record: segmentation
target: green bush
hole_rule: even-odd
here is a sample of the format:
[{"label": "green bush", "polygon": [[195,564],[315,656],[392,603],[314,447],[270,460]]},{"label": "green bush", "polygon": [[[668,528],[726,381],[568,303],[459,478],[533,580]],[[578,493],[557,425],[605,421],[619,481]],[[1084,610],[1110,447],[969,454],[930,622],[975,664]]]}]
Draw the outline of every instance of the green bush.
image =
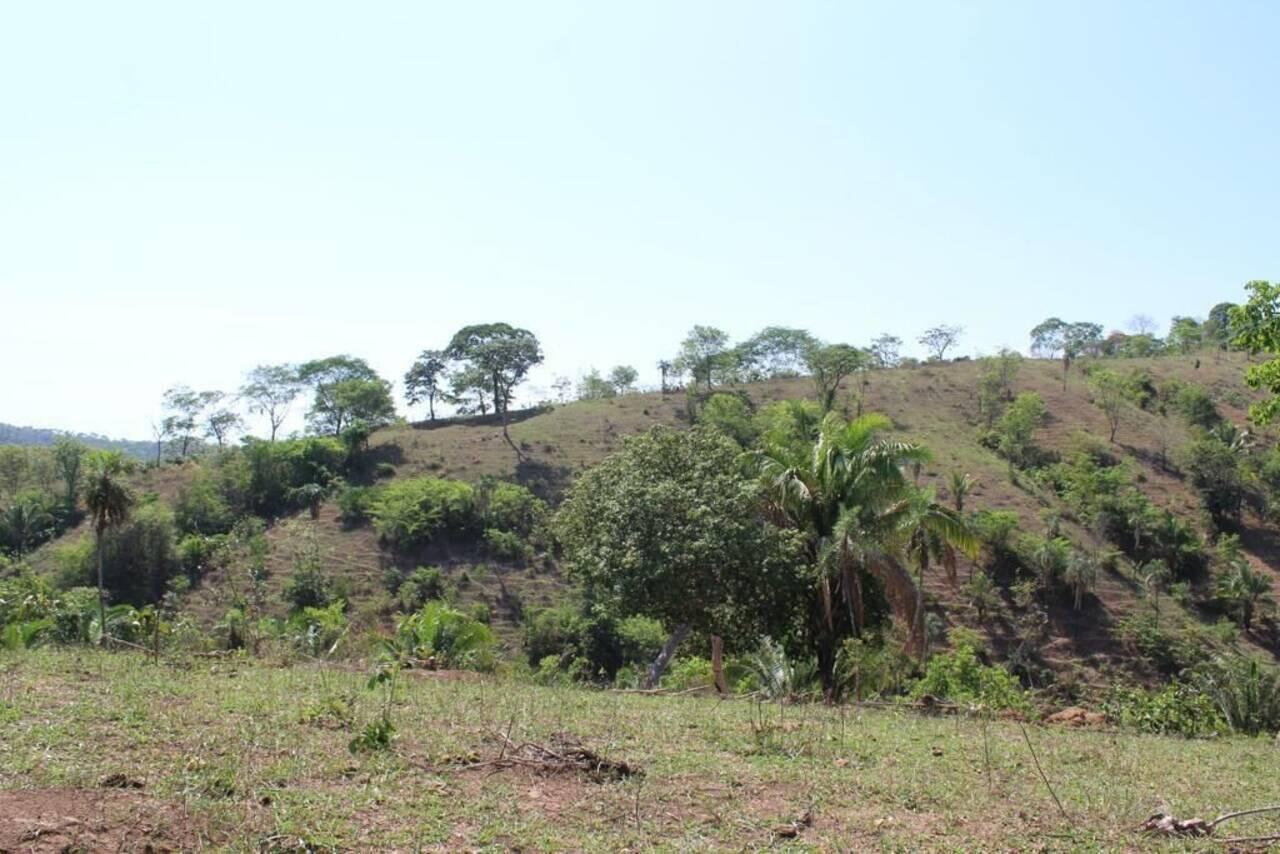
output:
[{"label": "green bush", "polygon": [[223,495],[213,475],[203,468],[190,483],[181,488],[174,506],[174,518],[179,532],[190,535],[203,535],[222,534],[230,531],[235,521],[235,513]]},{"label": "green bush", "polygon": [[481,522],[486,529],[495,529],[528,538],[545,522],[548,512],[546,504],[521,485],[485,478],[477,485],[475,495],[477,511]]},{"label": "green bush", "polygon": [[424,544],[442,534],[459,537],[475,534],[477,525],[474,487],[465,482],[428,477],[419,477],[393,483],[381,488],[368,509],[377,533],[395,548],[408,548]]},{"label": "green bush", "polygon": [[484,533],[484,539],[488,552],[494,557],[520,563],[527,563],[532,561],[534,554],[532,547],[517,533],[505,531],[495,528],[487,528]]},{"label": "green bush", "polygon": [[332,655],[349,628],[349,623],[345,614],[346,602],[339,600],[322,607],[304,607],[291,616],[287,625],[287,632],[297,648],[308,655],[315,657]]},{"label": "green bush", "polygon": [[968,639],[960,639],[952,651],[936,655],[929,661],[925,673],[911,688],[910,696],[917,699],[925,695],[962,704],[981,704],[992,710],[1015,709],[1028,713],[1033,712],[1033,706],[1017,679],[1008,671],[1000,667],[984,665],[979,659],[976,645]]},{"label": "green bush", "polygon": [[443,599],[445,595],[445,586],[443,574],[440,568],[419,566],[401,582],[395,592],[402,608],[408,612],[416,612],[430,601]]},{"label": "green bush", "polygon": [[416,613],[402,618],[398,621],[394,637],[388,642],[387,652],[398,661],[409,664],[426,663],[430,666],[461,669],[491,670],[495,662],[496,639],[489,627],[439,601],[429,603]]},{"label": "green bush", "polygon": [[1204,737],[1222,734],[1228,731],[1227,723],[1210,697],[1189,685],[1178,683],[1171,683],[1156,691],[1118,686],[1111,689],[1102,707],[1109,719],[1122,726],[1156,734],[1176,734],[1188,737]]},{"label": "green bush", "polygon": [[368,521],[369,517],[377,492],[376,488],[363,486],[347,486],[338,493],[337,502],[341,519],[345,524],[353,526]]},{"label": "green bush", "polygon": [[1241,655],[1218,656],[1198,671],[1199,682],[1206,694],[1210,696],[1233,731],[1254,735],[1280,731],[1280,669],[1262,664],[1258,659]]},{"label": "green bush", "polygon": [[698,657],[678,657],[672,661],[667,671],[661,679],[661,688],[679,691],[703,687],[714,687],[714,680],[710,660]]}]

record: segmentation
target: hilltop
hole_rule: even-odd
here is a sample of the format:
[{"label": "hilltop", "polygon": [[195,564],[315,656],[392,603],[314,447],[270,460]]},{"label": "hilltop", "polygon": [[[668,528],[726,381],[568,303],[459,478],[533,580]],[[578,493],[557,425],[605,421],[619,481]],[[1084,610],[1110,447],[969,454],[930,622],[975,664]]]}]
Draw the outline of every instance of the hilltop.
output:
[{"label": "hilltop", "polygon": [[0,445],[30,446],[41,447],[50,446],[63,437],[73,439],[89,447],[110,450],[118,450],[140,460],[150,459],[154,456],[155,446],[153,442],[110,438],[99,434],[75,432],[0,423]]}]

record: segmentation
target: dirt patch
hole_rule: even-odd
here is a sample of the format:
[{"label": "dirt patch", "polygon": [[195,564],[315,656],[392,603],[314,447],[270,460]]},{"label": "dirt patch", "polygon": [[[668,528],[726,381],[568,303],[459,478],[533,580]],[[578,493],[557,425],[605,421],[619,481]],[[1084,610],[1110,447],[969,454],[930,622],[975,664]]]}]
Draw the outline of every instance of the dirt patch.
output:
[{"label": "dirt patch", "polygon": [[87,851],[163,852],[187,850],[199,847],[200,841],[184,808],[128,790],[32,789],[0,792],[0,852],[70,852]]},{"label": "dirt patch", "polygon": [[1074,727],[1083,727],[1098,728],[1106,725],[1106,716],[1098,712],[1092,712],[1080,707],[1070,707],[1045,717],[1045,722],[1049,724]]}]

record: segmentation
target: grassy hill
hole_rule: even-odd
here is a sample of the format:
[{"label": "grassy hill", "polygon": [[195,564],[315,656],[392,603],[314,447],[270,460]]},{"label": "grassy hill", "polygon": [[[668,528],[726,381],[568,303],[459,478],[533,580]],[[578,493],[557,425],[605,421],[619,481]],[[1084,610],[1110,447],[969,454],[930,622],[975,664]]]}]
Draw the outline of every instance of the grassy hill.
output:
[{"label": "grassy hill", "polygon": [[[472,480],[487,475],[519,481],[555,502],[576,475],[619,447],[624,438],[658,424],[685,425],[685,394],[636,394],[515,414],[509,431],[525,458],[518,460],[493,417],[399,425],[378,431],[371,440],[371,456],[391,479],[427,474]],[[957,362],[871,372],[860,389],[842,389],[841,402],[852,410],[852,392],[860,393],[862,409],[888,414],[900,435],[928,446],[934,458],[918,475],[946,498],[946,476],[953,471],[968,472],[978,480],[965,508],[1016,512],[1022,531],[1044,531],[1047,515],[1058,518],[1064,534],[1082,546],[1101,550],[1105,544],[1053,493],[1038,487],[979,441],[978,362]],[[370,527],[344,525],[332,500],[312,520],[306,513],[271,527],[270,591],[277,600],[296,553],[305,549],[318,553],[326,566],[343,579],[358,613],[368,620],[384,618],[392,609],[382,581],[388,568],[426,564],[442,566],[464,603],[486,602],[500,635],[512,647],[519,645],[519,616],[529,608],[554,603],[565,588],[553,562],[540,560],[527,567],[487,559],[473,549],[439,544],[415,555],[397,555],[381,547]],[[1125,617],[1145,607],[1137,580],[1118,570],[1103,573],[1079,612],[1067,600],[1049,607],[1049,639],[1040,652],[1054,669],[1081,668],[1086,680],[1132,664],[1132,653],[1118,629]],[[1198,497],[1183,476],[1160,462],[1191,439],[1182,421],[1131,407],[1125,412],[1110,453],[1127,462],[1137,487],[1159,506],[1203,527]],[[1060,363],[1027,359],[1016,376],[1014,391],[1034,391],[1044,399],[1050,416],[1035,438],[1044,450],[1064,454],[1083,444],[1107,445],[1108,426],[1078,370],[1072,371],[1064,388]],[[1156,382],[1174,377],[1206,387],[1225,418],[1242,426],[1252,394],[1242,383],[1245,359],[1240,353],[1108,362],[1118,370],[1145,369]],[[1246,514],[1241,535],[1249,560],[1280,587],[1280,533],[1265,519]],[[964,606],[960,587],[934,572],[926,582],[931,607],[948,626],[977,625]],[[188,603],[207,625],[217,620],[230,601],[225,573],[241,571],[235,567],[209,576]],[[810,380],[800,378],[765,382],[739,388],[756,405],[813,395]],[[148,472],[140,487],[172,499],[190,468],[172,466]],[[980,626],[996,648],[1008,651],[1016,637],[1008,591],[1006,613]],[[1245,641],[1276,653],[1275,627],[1255,631]],[[1194,622],[1207,618],[1185,612],[1170,601],[1164,607],[1174,620]],[[48,547],[35,562],[48,562]]]}]

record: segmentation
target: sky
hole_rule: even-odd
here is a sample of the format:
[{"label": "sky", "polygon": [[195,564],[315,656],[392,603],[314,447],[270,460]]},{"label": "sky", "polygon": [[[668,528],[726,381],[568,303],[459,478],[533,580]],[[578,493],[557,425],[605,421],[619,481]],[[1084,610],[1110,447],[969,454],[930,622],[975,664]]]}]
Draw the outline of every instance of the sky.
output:
[{"label": "sky", "polygon": [[803,326],[825,340],[863,344],[884,331],[913,343],[923,329],[943,322],[963,325],[962,353],[1026,347],[1026,330],[1049,315],[1123,328],[1132,315],[1204,315],[1216,301],[1241,299],[1244,281],[1280,277],[1280,100],[1280,4],[1239,2],[922,3],[580,2],[48,2],[0,6],[0,421],[145,439],[168,386],[234,390],[252,366],[351,352],[397,382],[416,355],[467,323],[506,321],[537,333],[547,357],[530,384],[547,390],[555,376],[632,363],[647,383],[694,323],[717,325],[738,340],[767,325]]}]

